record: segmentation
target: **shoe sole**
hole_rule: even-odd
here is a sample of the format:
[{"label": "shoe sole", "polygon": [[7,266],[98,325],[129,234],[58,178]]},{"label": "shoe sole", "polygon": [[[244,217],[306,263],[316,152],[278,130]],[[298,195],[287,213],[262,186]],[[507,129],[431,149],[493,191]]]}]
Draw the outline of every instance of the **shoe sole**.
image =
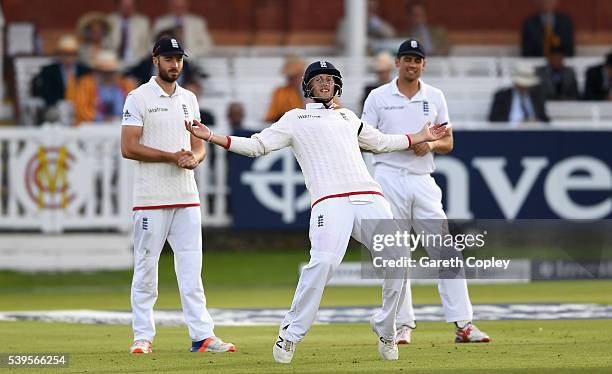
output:
[{"label": "shoe sole", "polygon": [[410,344],[410,341],[406,340],[400,340],[395,344],[402,345]]},{"label": "shoe sole", "polygon": [[490,338],[486,338],[481,340],[475,341],[459,339],[455,339],[455,343],[487,343],[491,342],[491,340]]},{"label": "shoe sole", "polygon": [[152,350],[148,352],[142,349],[138,348],[130,352],[133,354],[145,354],[152,353]]}]

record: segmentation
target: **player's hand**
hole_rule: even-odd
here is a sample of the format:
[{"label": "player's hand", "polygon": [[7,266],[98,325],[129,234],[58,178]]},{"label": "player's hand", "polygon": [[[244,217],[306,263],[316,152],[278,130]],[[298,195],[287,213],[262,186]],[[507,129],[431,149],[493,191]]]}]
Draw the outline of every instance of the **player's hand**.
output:
[{"label": "player's hand", "polygon": [[182,168],[189,169],[191,170],[198,166],[198,162],[193,152],[189,151],[183,151],[182,149],[183,153],[177,161],[177,165]]},{"label": "player's hand", "polygon": [[188,160],[192,157],[195,161],[195,157],[194,155],[191,151],[187,151],[183,149],[179,151],[174,153],[174,162],[177,166],[181,167],[185,167],[182,165],[186,165],[189,164]]},{"label": "player's hand", "polygon": [[433,143],[429,142],[424,142],[422,143],[414,144],[411,148],[418,157],[420,157],[424,156],[433,150]]},{"label": "player's hand", "polygon": [[431,125],[431,123],[427,122],[422,130],[412,136],[413,142],[415,144],[426,142],[434,141],[442,138],[447,135],[447,131],[446,124],[435,125]]},{"label": "player's hand", "polygon": [[191,123],[187,121],[185,121],[185,126],[186,130],[195,136],[199,138],[204,140],[208,140],[212,133],[210,129],[205,125],[194,119]]}]

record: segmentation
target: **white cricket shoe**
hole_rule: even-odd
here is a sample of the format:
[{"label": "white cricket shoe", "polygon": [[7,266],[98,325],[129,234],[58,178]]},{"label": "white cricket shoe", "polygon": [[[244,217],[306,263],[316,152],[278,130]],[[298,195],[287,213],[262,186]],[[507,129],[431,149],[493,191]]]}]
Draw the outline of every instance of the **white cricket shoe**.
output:
[{"label": "white cricket shoe", "polygon": [[277,340],[273,347],[273,356],[276,362],[284,364],[288,364],[291,363],[295,350],[296,346],[295,342],[290,341],[283,337],[280,332]]},{"label": "white cricket shoe", "polygon": [[137,354],[135,353],[145,354],[152,353],[152,343],[149,341],[144,339],[140,339],[134,341],[130,348],[130,353]]},{"label": "white cricket shoe", "polygon": [[380,356],[385,360],[398,360],[399,356],[398,346],[395,339],[385,339],[384,337],[378,336],[378,333],[375,328],[374,320],[372,317],[369,322],[373,332],[377,334],[378,338],[378,351]]},{"label": "white cricket shoe", "polygon": [[456,332],[455,343],[476,343],[480,342],[487,343],[491,341],[490,337],[485,333],[478,329],[472,322],[468,322],[465,326],[461,327],[461,328],[457,326]]},{"label": "white cricket shoe", "polygon": [[407,325],[401,325],[396,331],[396,343],[399,344],[410,344],[411,342],[411,335],[413,328]]},{"label": "white cricket shoe", "polygon": [[383,337],[379,337],[378,348],[379,353],[381,357],[385,360],[398,360],[399,356],[398,348],[397,344],[394,339],[384,339]]}]

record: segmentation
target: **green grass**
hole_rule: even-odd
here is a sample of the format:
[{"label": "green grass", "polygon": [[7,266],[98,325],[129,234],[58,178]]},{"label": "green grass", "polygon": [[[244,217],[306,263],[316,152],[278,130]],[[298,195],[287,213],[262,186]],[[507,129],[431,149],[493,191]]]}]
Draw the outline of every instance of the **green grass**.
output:
[{"label": "green grass", "polygon": [[[238,345],[236,354],[191,354],[187,352],[189,341],[185,327],[159,327],[153,356],[134,356],[126,353],[133,334],[129,326],[74,325],[37,322],[0,322],[0,352],[70,352],[71,367],[57,372],[189,372],[204,371],[216,373],[449,373],[612,373],[612,320],[558,321],[486,321],[477,323],[495,339],[492,344],[454,345],[452,327],[444,323],[420,323],[412,345],[401,347],[399,362],[383,362],[378,357],[375,338],[366,324],[315,325],[298,348],[293,364],[289,366],[276,365],[272,360],[271,347],[276,335],[277,327],[217,327],[216,334]],[[308,252],[268,253],[211,253],[206,255],[203,275],[209,307],[289,307],[298,277],[297,265],[308,259]],[[0,310],[100,309],[113,310],[129,310],[129,291],[131,271],[86,273],[48,273],[26,274],[0,271]],[[526,284],[470,285],[470,294],[473,303],[568,302],[612,304],[612,281],[549,281]],[[380,301],[380,287],[327,287],[322,306],[378,305]],[[180,304],[171,256],[162,256],[160,263],[160,296],[156,308],[179,309]],[[439,300],[436,286],[413,286],[413,297],[416,304],[438,304]],[[351,260],[359,260],[359,251],[353,251],[346,256]],[[20,369],[25,373],[34,369]]]},{"label": "green grass", "polygon": [[[279,252],[275,253],[213,253],[206,255],[203,275],[209,307],[289,307],[298,277],[298,264],[308,260],[307,252]],[[129,310],[129,293],[132,271],[124,271],[81,273],[34,273],[0,272],[0,310],[94,309]],[[470,293],[473,303],[570,302],[612,304],[612,280],[592,281],[545,281],[526,284],[482,285],[470,285]],[[380,303],[380,287],[327,287],[322,306],[376,305]],[[160,259],[158,308],[179,309],[180,304],[174,271],[172,256],[164,255]],[[430,285],[413,286],[413,299],[416,304],[435,304],[440,302],[436,286]],[[359,256],[358,250],[347,254],[348,260],[357,260]]]},{"label": "green grass", "polygon": [[[500,373],[604,373],[612,371],[612,360],[609,349],[612,344],[612,320],[596,320],[585,323],[581,321],[500,321],[479,323],[495,339],[489,344],[458,345],[451,342],[452,332],[448,325],[441,323],[422,323],[415,333],[413,344],[400,347],[400,360],[396,362],[383,362],[378,357],[375,338],[366,324],[315,325],[305,340],[298,345],[293,363],[289,366],[275,364],[271,356],[271,347],[276,336],[276,327],[220,327],[216,329],[218,335],[237,344],[238,352],[231,354],[188,353],[189,341],[184,328],[159,328],[153,355],[128,355],[127,350],[132,335],[128,326],[111,326],[50,324],[38,322],[0,323],[0,346],[4,352],[70,352],[70,367],[59,372],[131,373],[160,371],[165,372],[259,373]],[[26,331],[37,339],[24,339],[23,335]],[[24,368],[18,372],[29,372]]]}]

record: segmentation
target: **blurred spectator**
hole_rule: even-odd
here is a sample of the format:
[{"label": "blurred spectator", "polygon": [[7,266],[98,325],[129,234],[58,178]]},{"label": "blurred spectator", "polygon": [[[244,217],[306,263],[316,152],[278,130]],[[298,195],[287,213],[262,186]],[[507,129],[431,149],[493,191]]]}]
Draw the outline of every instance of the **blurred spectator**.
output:
[{"label": "blurred spectator", "polygon": [[536,73],[539,78],[543,93],[546,100],[578,100],[578,94],[577,81],[573,68],[564,65],[564,57],[562,49],[558,47],[553,47],[547,58],[547,65],[536,68]]},{"label": "blurred spectator", "polygon": [[181,40],[187,53],[192,57],[199,57],[208,54],[213,45],[212,40],[207,28],[206,20],[201,16],[189,13],[189,4],[188,0],[172,0],[168,1],[169,14],[159,17],[154,24],[154,33],[156,34],[163,30],[172,29],[175,31],[177,39]]},{"label": "blurred spectator", "polygon": [[[126,75],[134,78],[139,85],[148,82],[152,76],[156,75],[156,71],[152,57],[152,51],[148,51],[146,56],[137,64],[126,71]],[[183,85],[185,81],[190,81],[200,78],[200,73],[189,62],[185,57],[183,60],[183,71],[176,82],[180,85]],[[161,37],[166,36],[175,37],[172,30],[163,30],[154,38],[158,41]]]},{"label": "blurred spectator", "polygon": [[137,86],[131,79],[123,78],[119,73],[119,62],[113,51],[101,51],[96,56],[93,66],[93,71],[85,75],[80,79],[77,87],[78,93],[76,100],[75,112],[77,124],[84,122],[101,122],[119,120],[121,116],[125,99],[128,93]]},{"label": "blurred spectator", "polygon": [[522,57],[540,57],[547,56],[550,51],[553,47],[560,47],[565,56],[574,56],[575,52],[574,37],[574,28],[572,19],[567,15],[557,11],[558,5],[558,0],[539,0],[540,6],[540,12],[526,19],[523,24],[522,29]]},{"label": "blurred spectator", "polygon": [[83,75],[89,72],[89,68],[77,61],[77,55],[79,46],[77,38],[72,35],[64,35],[59,39],[56,51],[57,57],[57,61],[42,68],[41,72],[34,77],[32,81],[32,92],[33,96],[41,97],[45,103],[44,118],[48,121],[56,121],[60,118],[55,107],[57,103],[65,100],[74,106],[77,92],[77,81]]},{"label": "blurred spectator", "polygon": [[245,110],[243,104],[239,102],[232,102],[228,105],[226,114],[227,118],[228,124],[232,134],[236,135],[240,133],[247,131],[252,131],[257,130],[262,127],[256,123],[245,118]]},{"label": "blurred spectator", "polygon": [[607,54],[605,63],[600,65],[593,66],[587,69],[584,96],[584,100],[612,100],[612,52]]},{"label": "blurred spectator", "polygon": [[448,39],[448,31],[442,26],[428,24],[427,17],[427,11],[425,3],[419,2],[414,2],[409,5],[410,26],[407,37],[419,40],[422,44],[425,50],[427,56],[434,56],[438,55],[445,56],[449,54],[450,48],[450,43]]},{"label": "blurred spectator", "polygon": [[377,76],[377,80],[375,83],[367,85],[364,89],[363,95],[361,103],[363,104],[371,91],[376,88],[391,81],[395,67],[395,61],[393,57],[387,52],[381,52],[374,58],[374,70]]},{"label": "blurred spectator", "polygon": [[[372,40],[379,39],[386,39],[396,37],[396,32],[392,25],[383,19],[379,14],[379,4],[378,0],[368,0],[367,5],[367,10],[368,14],[367,19],[367,34],[370,45]],[[350,29],[349,31],[346,17],[343,17],[338,24],[336,34],[336,40],[338,45],[343,48],[348,44],[347,42],[350,37]]]},{"label": "blurred spectator", "polygon": [[77,32],[81,40],[81,45],[79,51],[79,60],[84,64],[92,68],[97,53],[103,50],[111,50],[111,45],[108,36],[111,28],[106,15],[100,12],[91,12],[83,15],[79,20],[77,26]]},{"label": "blurred spectator", "polygon": [[183,83],[183,88],[184,88],[194,93],[197,99],[200,106],[200,113],[201,123],[208,125],[215,125],[216,123],[214,115],[209,111],[203,108],[201,104],[203,101],[203,96],[204,90],[202,86],[200,81],[196,79],[191,79]]},{"label": "blurred spectator", "polygon": [[303,60],[296,56],[288,56],[283,67],[282,72],[286,79],[286,84],[274,90],[271,102],[264,120],[271,123],[275,122],[283,116],[289,110],[297,108],[302,108],[304,105],[304,99],[301,85],[303,73],[305,68],[305,64]]},{"label": "blurred spectator", "polygon": [[539,80],[535,73],[535,69],[530,65],[519,64],[514,73],[512,79],[514,87],[499,90],[495,94],[489,116],[490,122],[510,122],[514,124],[533,121],[548,122],[549,120],[545,110],[545,104],[543,96],[538,86]]},{"label": "blurred spectator", "polygon": [[135,4],[135,0],[116,0],[118,7],[117,11],[108,16],[108,21],[110,25],[110,33],[109,38],[110,48],[116,52],[123,66],[132,66],[141,61],[142,58],[148,55],[148,48],[151,43],[150,25],[148,18],[136,12]]}]

